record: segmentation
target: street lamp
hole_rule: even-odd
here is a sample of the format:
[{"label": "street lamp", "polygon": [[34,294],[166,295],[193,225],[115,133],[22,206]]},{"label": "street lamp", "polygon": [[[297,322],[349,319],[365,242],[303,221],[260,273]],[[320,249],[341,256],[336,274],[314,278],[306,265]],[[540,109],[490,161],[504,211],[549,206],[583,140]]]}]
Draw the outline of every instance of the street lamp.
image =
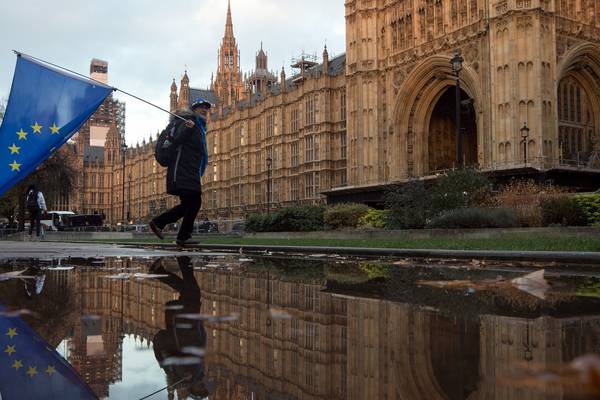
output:
[{"label": "street lamp", "polygon": [[122,216],[123,226],[125,226],[125,166],[127,145],[124,141],[121,145],[122,165]]},{"label": "street lamp", "polygon": [[268,170],[268,180],[267,201],[267,214],[270,214],[271,193],[271,189],[272,171],[272,159],[273,158],[269,157],[266,160],[266,162]]},{"label": "street lamp", "polygon": [[520,130],[523,146],[524,144],[524,163],[527,164],[527,141],[529,134],[530,129],[527,127],[527,123],[525,122],[523,126]]},{"label": "street lamp", "polygon": [[454,56],[450,61],[452,68],[456,81],[456,88],[455,111],[455,120],[456,124],[455,128],[456,142],[457,162],[459,167],[463,167],[462,143],[463,139],[461,133],[461,109],[460,111],[461,103],[461,98],[460,79],[459,75],[462,68],[462,63],[464,60],[461,56],[459,50],[456,50]]},{"label": "street lamp", "polygon": [[127,220],[129,223],[132,219],[131,212],[131,173],[129,173],[128,176],[128,205]]}]

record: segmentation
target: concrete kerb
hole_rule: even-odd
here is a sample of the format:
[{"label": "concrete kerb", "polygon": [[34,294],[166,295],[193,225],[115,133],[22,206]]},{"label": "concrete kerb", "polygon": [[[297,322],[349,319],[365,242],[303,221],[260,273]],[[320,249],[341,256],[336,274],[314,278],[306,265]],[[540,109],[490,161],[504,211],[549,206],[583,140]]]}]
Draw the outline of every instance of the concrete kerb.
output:
[{"label": "concrete kerb", "polygon": [[[234,245],[205,244],[201,245],[187,246],[186,250],[197,251],[207,250],[214,251],[223,251],[240,252],[248,254],[283,253],[310,254],[332,254],[377,257],[381,258],[388,257],[445,259],[467,259],[513,261],[554,262],[576,264],[597,264],[600,268],[600,252],[557,252],[535,251],[508,251],[486,250],[451,250],[429,249],[404,249],[382,248],[338,247],[296,246]],[[124,246],[166,249],[178,248],[175,244],[163,244],[129,243]]]}]

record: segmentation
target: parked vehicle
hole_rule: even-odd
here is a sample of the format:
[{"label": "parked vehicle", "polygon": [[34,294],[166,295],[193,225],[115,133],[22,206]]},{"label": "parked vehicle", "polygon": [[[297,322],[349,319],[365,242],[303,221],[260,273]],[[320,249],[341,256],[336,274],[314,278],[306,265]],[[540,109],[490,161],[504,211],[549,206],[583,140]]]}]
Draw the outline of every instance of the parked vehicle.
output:
[{"label": "parked vehicle", "polygon": [[240,221],[233,224],[232,231],[230,232],[234,233],[241,234],[245,232],[245,221]]},{"label": "parked vehicle", "polygon": [[65,216],[67,223],[65,230],[79,230],[92,231],[96,231],[99,229],[92,230],[87,227],[97,227],[95,228],[103,227],[104,220],[103,215],[95,214],[89,214],[87,215],[75,215]]},{"label": "parked vehicle", "polygon": [[71,211],[49,211],[43,213],[40,221],[46,231],[61,231],[65,229],[68,225],[68,218],[75,215],[75,213]]},{"label": "parked vehicle", "polygon": [[213,222],[207,220],[200,222],[196,222],[194,225],[194,232],[197,233],[218,233],[219,229],[218,225],[214,222]]}]

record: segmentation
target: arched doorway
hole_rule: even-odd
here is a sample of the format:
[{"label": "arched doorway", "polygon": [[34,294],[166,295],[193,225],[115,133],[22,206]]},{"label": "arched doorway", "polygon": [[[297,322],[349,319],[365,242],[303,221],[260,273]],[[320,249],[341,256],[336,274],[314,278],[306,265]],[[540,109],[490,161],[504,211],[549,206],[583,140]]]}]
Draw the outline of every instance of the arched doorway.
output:
[{"label": "arched doorway", "polygon": [[[442,93],[432,111],[429,123],[428,136],[428,168],[430,173],[453,168],[457,166],[456,134],[456,117],[455,113],[456,105],[456,90],[455,86],[449,86]],[[477,133],[476,118],[472,99],[461,89],[461,130],[463,138],[462,149],[464,164],[470,166],[477,164]]]},{"label": "arched doorway", "polygon": [[[454,94],[456,81],[451,66],[449,55],[435,55],[427,58],[412,69],[398,88],[392,120],[395,124],[391,131],[400,133],[390,137],[390,146],[386,155],[390,173],[389,180],[412,178],[431,174],[432,169],[429,164],[430,154],[439,153],[435,146],[429,146],[430,133],[432,121],[434,130],[445,132],[454,131],[454,111],[447,111],[454,108]],[[460,76],[461,80],[462,98],[470,103],[464,107],[469,112],[463,112],[464,127],[469,127],[467,131],[484,130],[486,122],[481,111],[481,101],[483,97],[477,72],[468,64],[464,63]],[[469,150],[468,163],[472,164],[475,157],[479,162],[484,161],[483,147],[474,139],[483,136],[483,131],[467,139],[468,147],[463,146],[463,154],[465,148],[473,149],[475,143],[479,147],[477,151]],[[434,161],[436,169],[443,169],[446,165]],[[436,124],[443,126],[451,121],[450,128],[436,128]],[[440,117],[440,121],[436,121],[441,114],[448,118]],[[445,106],[446,110],[441,109]]]},{"label": "arched doorway", "polygon": [[569,75],[561,80],[558,87],[557,100],[558,98],[559,144],[560,153],[563,162],[568,164],[579,163],[587,163],[594,149],[594,144],[597,139],[595,133],[597,128],[595,122],[598,117],[594,114],[598,112],[594,110],[588,93],[588,89],[573,75]]}]

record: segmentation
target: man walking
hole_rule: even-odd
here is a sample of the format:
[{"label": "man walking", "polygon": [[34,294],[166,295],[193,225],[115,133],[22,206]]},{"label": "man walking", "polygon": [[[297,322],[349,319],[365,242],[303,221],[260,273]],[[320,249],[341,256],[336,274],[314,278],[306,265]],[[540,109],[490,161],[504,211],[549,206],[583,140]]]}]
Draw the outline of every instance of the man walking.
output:
[{"label": "man walking", "polygon": [[36,232],[36,236],[40,238],[41,228],[41,214],[43,211],[47,211],[45,200],[42,192],[38,190],[35,184],[31,184],[28,188],[26,192],[26,206],[30,216],[30,221],[29,234],[31,237],[35,225]]},{"label": "man walking", "polygon": [[191,112],[182,112],[177,115],[187,119],[185,123],[180,123],[174,131],[172,144],[176,150],[173,158],[169,163],[167,173],[167,193],[178,196],[180,200],[180,204],[153,219],[148,226],[161,240],[165,237],[162,232],[166,225],[173,223],[183,218],[176,240],[177,245],[182,246],[193,244],[191,238],[195,220],[201,206],[201,177],[204,173],[208,162],[208,154],[206,140],[206,122],[211,104],[202,98],[198,98],[191,103]]}]

